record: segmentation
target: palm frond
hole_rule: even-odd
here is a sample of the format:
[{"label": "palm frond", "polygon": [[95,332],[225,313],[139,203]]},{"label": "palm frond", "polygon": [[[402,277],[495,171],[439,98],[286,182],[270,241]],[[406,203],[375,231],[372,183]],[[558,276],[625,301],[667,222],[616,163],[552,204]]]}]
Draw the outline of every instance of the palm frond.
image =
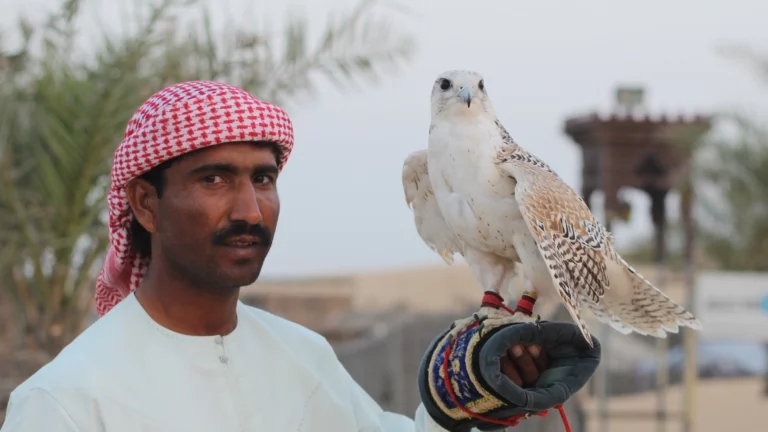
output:
[{"label": "palm frond", "polygon": [[[84,0],[62,0],[60,8],[48,17],[43,28],[21,19],[18,30],[24,41],[21,51],[10,53],[0,47],[0,243],[9,246],[0,251],[0,280],[23,313],[19,329],[33,329],[39,344],[53,353],[67,342],[80,327],[92,299],[93,279],[106,247],[105,200],[113,154],[135,109],[154,92],[172,83],[194,79],[222,80],[243,87],[267,101],[282,103],[315,94],[319,78],[325,78],[341,90],[375,83],[383,74],[395,72],[411,58],[415,45],[410,37],[397,31],[394,21],[380,15],[384,1],[364,0],[351,11],[328,21],[315,44],[309,19],[294,13],[287,18],[283,32],[229,30],[215,35],[208,11],[211,4],[200,0],[151,0],[135,8],[135,19],[119,33],[106,28],[93,53],[77,45],[79,28],[75,23],[84,6]],[[184,27],[179,22],[180,11],[188,12],[193,5],[200,8],[201,18]],[[75,329],[56,336],[48,330],[53,327]]]}]

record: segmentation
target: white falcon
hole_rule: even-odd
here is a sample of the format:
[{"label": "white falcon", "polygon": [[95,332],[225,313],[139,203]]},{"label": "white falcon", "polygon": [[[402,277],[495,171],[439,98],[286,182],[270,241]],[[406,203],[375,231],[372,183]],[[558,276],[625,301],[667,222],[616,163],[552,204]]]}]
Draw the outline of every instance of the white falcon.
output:
[{"label": "white falcon", "polygon": [[625,335],[632,332],[664,338],[667,332],[676,333],[681,325],[700,330],[702,325],[692,314],[674,302],[626,263],[614,249],[611,235],[593,216],[583,199],[540,159],[517,144],[497,118],[482,76],[473,71],[449,71],[440,75],[434,83],[431,95],[431,119],[428,148],[411,154],[405,160],[402,177],[406,199],[413,211],[417,231],[426,244],[451,264],[456,253],[463,256],[476,279],[484,288],[498,293],[515,278],[517,264],[522,269],[526,291],[535,293],[556,291],[587,341],[592,343],[589,331],[581,315],[581,308],[586,307],[601,321]]}]

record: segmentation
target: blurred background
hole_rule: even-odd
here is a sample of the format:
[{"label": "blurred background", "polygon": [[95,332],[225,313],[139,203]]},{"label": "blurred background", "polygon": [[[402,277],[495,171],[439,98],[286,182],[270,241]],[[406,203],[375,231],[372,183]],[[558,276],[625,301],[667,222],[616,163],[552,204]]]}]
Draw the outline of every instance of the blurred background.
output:
[{"label": "blurred background", "polygon": [[[294,121],[297,146],[279,181],[282,206],[279,230],[260,281],[242,290],[242,300],[310,327],[328,337],[351,374],[387,409],[411,416],[418,403],[415,372],[427,344],[453,320],[477,309],[481,291],[461,261],[448,267],[418,238],[399,178],[405,156],[427,146],[430,89],[438,73],[451,68],[481,71],[502,122],[519,143],[542,158],[588,200],[596,216],[610,227],[625,258],[666,293],[701,316],[704,332],[683,332],[666,340],[621,335],[593,322],[605,352],[598,374],[567,405],[574,432],[759,430],[768,420],[768,107],[768,50],[765,26],[768,4],[758,0],[609,1],[417,0],[399,3],[371,0],[300,1],[196,0],[0,0],[0,425],[10,391],[49,360],[96,318],[92,305],[94,283],[107,243],[105,200],[112,155],[134,110],[150,95],[168,84],[191,79],[215,79],[237,85],[286,109]],[[562,431],[557,415],[525,421],[517,431]],[[549,320],[571,320],[559,304],[539,301],[537,311]]]}]

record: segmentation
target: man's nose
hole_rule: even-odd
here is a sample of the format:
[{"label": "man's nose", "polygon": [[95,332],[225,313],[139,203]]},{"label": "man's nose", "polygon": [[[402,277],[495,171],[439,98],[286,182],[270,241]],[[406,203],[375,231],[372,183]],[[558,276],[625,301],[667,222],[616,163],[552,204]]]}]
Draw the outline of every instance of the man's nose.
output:
[{"label": "man's nose", "polygon": [[262,215],[260,211],[258,193],[250,182],[239,187],[235,195],[230,218],[233,220],[241,220],[246,222],[250,225],[255,225],[261,223],[263,219]]}]

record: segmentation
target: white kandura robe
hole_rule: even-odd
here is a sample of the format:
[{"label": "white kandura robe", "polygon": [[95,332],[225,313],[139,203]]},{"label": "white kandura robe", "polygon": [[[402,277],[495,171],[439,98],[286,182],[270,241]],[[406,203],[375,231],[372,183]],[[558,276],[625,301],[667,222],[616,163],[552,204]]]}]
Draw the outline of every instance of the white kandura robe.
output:
[{"label": "white kandura robe", "polygon": [[187,336],[173,332],[159,325],[147,314],[134,295],[129,295],[110,312],[90,326],[52,361],[13,391],[8,407],[7,416],[1,432],[268,432],[432,432],[445,431],[429,417],[421,404],[416,411],[414,420],[398,414],[386,412],[348,375],[325,339],[305,328],[264,311],[238,303],[238,328],[226,336]]}]

